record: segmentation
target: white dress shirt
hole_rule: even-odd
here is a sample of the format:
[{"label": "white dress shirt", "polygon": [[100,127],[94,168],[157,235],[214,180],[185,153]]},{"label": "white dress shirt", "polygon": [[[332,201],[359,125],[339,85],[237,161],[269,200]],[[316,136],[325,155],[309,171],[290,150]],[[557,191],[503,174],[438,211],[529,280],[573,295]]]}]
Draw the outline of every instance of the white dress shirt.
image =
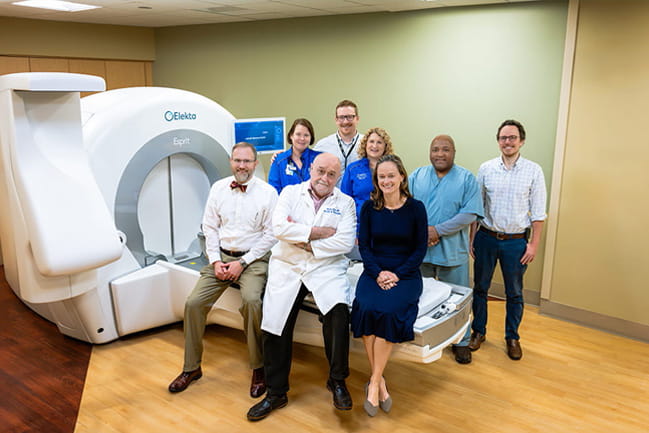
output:
[{"label": "white dress shirt", "polygon": [[203,216],[202,229],[206,238],[206,251],[210,264],[220,260],[220,247],[232,251],[248,251],[242,257],[246,263],[250,263],[266,254],[277,241],[273,235],[272,228],[272,214],[278,195],[274,188],[259,178],[253,177],[247,184],[247,189],[245,193],[238,188],[233,189],[229,186],[235,177],[230,176],[214,183],[211,188]]},{"label": "white dress shirt", "polygon": [[531,226],[532,221],[543,221],[547,218],[546,209],[546,201],[547,197],[544,176],[540,165],[520,156],[511,169],[507,169],[501,157],[484,162],[479,168],[477,180],[482,192],[484,207],[484,218],[480,223],[491,231],[514,234],[523,232]]}]

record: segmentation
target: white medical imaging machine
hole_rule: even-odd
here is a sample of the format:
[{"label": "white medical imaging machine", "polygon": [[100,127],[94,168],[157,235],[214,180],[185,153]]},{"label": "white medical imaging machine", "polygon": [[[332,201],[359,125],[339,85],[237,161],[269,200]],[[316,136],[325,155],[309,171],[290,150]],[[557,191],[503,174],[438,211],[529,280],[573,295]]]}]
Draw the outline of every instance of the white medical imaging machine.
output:
[{"label": "white medical imaging machine", "polygon": [[[36,313],[56,324],[63,334],[92,343],[106,343],[132,333],[183,320],[184,301],[198,278],[200,268],[207,263],[203,251],[199,226],[211,183],[231,174],[229,164],[234,116],[218,104],[198,94],[176,89],[151,87],[118,89],[105,92],[104,79],[94,76],[63,73],[21,73],[0,76],[0,236],[6,279],[17,296]],[[470,322],[471,289],[439,283],[425,277],[414,341],[396,346],[394,357],[420,362],[436,361],[445,347],[460,340]],[[239,291],[231,286],[210,310],[207,322],[242,329]],[[296,324],[295,341],[322,346],[321,327],[313,300],[306,302]],[[350,266],[349,277],[353,288],[362,270],[361,262]],[[100,92],[81,99],[80,92]],[[362,343],[354,341],[354,348],[362,351]],[[266,178],[261,167],[255,175]]]}]

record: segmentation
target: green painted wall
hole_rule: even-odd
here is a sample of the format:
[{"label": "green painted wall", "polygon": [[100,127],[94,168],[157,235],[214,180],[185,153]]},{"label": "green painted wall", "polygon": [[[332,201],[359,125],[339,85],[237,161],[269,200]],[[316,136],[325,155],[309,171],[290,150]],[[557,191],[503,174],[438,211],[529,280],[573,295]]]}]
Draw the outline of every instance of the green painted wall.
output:
[{"label": "green painted wall", "polygon": [[[317,138],[334,132],[333,109],[339,100],[347,98],[359,103],[360,131],[379,125],[391,134],[397,153],[402,156],[409,170],[428,163],[428,146],[432,137],[446,132],[456,138],[458,163],[477,173],[480,163],[499,154],[495,138],[496,128],[504,118],[515,118],[523,122],[529,132],[523,154],[543,165],[548,184],[551,177],[568,2],[552,1],[470,7],[433,9],[402,13],[383,13],[166,28],[156,29],[155,84],[187,89],[214,99],[238,117],[286,116],[288,124],[296,117],[306,117],[313,121]],[[541,287],[542,253],[528,271],[526,288],[538,291]]]}]

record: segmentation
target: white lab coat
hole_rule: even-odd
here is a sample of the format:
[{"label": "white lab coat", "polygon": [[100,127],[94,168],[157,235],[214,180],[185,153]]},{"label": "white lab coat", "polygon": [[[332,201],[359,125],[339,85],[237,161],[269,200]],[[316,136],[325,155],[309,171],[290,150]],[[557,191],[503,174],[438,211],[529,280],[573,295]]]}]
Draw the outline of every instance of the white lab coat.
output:
[{"label": "white lab coat", "polygon": [[[325,314],[338,303],[352,304],[353,295],[347,276],[349,262],[345,256],[353,247],[356,235],[356,224],[355,205],[353,199],[335,188],[333,194],[325,200],[316,214],[313,200],[308,191],[310,180],[297,185],[289,185],[282,190],[273,213],[272,222],[274,234],[279,241],[273,248],[268,271],[268,279],[263,302],[262,330],[280,336],[302,283],[313,293],[314,300],[322,314]],[[337,228],[335,235],[325,239],[311,241],[312,253],[295,246],[296,243],[307,242],[313,226],[324,226]],[[289,216],[294,223],[287,221]]]}]

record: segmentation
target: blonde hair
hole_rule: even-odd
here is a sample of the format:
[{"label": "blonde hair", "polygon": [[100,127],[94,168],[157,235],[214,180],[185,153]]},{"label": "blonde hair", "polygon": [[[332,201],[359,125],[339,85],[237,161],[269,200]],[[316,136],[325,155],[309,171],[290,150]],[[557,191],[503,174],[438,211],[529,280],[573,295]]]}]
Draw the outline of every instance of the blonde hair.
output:
[{"label": "blonde hair", "polygon": [[383,129],[378,127],[374,127],[369,129],[364,135],[362,139],[359,147],[357,152],[360,158],[366,158],[367,156],[366,146],[370,135],[374,133],[378,135],[382,139],[385,144],[385,148],[383,155],[390,155],[394,154],[392,143],[389,134]]}]

